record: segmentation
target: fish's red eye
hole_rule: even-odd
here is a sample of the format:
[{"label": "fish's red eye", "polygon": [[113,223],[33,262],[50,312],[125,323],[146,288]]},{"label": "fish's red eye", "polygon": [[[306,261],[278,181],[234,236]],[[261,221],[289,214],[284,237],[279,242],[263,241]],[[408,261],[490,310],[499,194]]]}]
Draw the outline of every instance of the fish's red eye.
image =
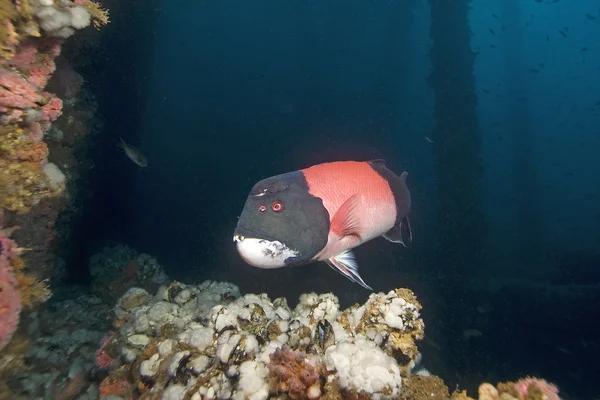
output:
[{"label": "fish's red eye", "polygon": [[282,212],[284,209],[284,205],[282,202],[278,201],[274,201],[271,206],[272,210],[277,213]]},{"label": "fish's red eye", "polygon": [[259,212],[265,212],[267,208],[265,205],[261,205],[258,209]]}]

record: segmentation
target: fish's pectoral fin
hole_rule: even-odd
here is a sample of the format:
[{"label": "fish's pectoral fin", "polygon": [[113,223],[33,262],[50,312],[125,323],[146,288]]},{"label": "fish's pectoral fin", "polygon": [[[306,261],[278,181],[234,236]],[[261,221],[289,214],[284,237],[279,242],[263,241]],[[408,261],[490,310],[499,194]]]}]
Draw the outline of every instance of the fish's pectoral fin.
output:
[{"label": "fish's pectoral fin", "polygon": [[353,195],[345,201],[335,214],[331,222],[331,231],[341,237],[353,235],[359,237],[360,237],[360,219],[358,213],[358,209],[361,199],[358,193]]},{"label": "fish's pectoral fin", "polygon": [[358,266],[355,259],[354,255],[351,250],[347,250],[337,255],[324,261],[333,269],[337,271],[343,275],[351,281],[357,283],[366,289],[373,290],[370,286],[366,284],[359,274],[358,271]]},{"label": "fish's pectoral fin", "polygon": [[407,216],[401,220],[399,224],[397,224],[385,234],[383,235],[386,240],[396,243],[399,243],[406,247],[408,244],[412,243],[412,232],[409,217]]}]

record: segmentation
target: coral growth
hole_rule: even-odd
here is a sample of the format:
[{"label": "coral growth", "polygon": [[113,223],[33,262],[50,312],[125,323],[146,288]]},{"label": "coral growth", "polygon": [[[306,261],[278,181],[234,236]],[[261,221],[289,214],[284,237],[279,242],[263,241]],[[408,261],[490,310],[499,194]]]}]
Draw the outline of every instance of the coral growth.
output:
[{"label": "coral growth", "polygon": [[[0,207],[12,211],[21,212],[25,212],[38,203],[45,197],[56,193],[51,187],[50,179],[45,175],[41,164],[36,162],[27,161],[21,162],[11,162],[0,158]],[[2,138],[0,135],[0,142]]]},{"label": "coral growth", "polygon": [[0,64],[0,165],[2,172],[0,179],[0,208],[21,212],[27,211],[45,197],[61,194],[62,187],[53,188],[49,177],[44,172],[43,166],[48,162],[48,147],[42,140],[50,126],[50,122],[55,121],[62,113],[62,101],[53,95],[43,90],[55,68],[54,60],[60,53],[61,42],[57,39],[32,38],[23,42],[12,58]]},{"label": "coral growth", "polygon": [[133,399],[133,389],[131,385],[123,375],[123,371],[117,369],[116,373],[112,373],[101,382],[99,388],[99,394],[101,398],[106,397],[115,397],[127,399]]},{"label": "coral growth", "polygon": [[0,3],[0,58],[4,58],[9,57],[14,54],[14,50],[15,46],[18,42],[17,38],[18,36],[15,30],[15,26],[11,20],[16,19],[19,15],[17,8],[13,2],[8,0],[2,0]]},{"label": "coral growth", "polygon": [[[55,58],[60,55],[62,46],[62,40],[58,38],[32,38],[22,42],[16,54],[6,63],[11,67],[20,72],[29,83],[39,91],[45,88],[50,78],[56,69]],[[52,95],[46,94],[49,98]]]},{"label": "coral growth", "polygon": [[51,296],[51,292],[47,284],[47,280],[40,281],[32,272],[26,272],[25,263],[19,258],[17,258],[18,262],[13,263],[17,280],[17,286],[21,295],[21,304],[25,307],[32,308],[48,300]]},{"label": "coral growth", "polygon": [[[560,400],[557,387],[543,379],[527,377],[521,379],[516,382],[503,382],[499,383],[495,386],[490,383],[483,383],[479,386],[478,393],[478,400]],[[467,396],[466,392],[455,392],[452,396],[451,400],[473,400],[473,398]]]},{"label": "coral growth", "polygon": [[445,400],[450,398],[448,387],[445,384],[442,379],[436,376],[428,376],[412,375],[404,379],[402,391],[400,398],[402,400],[422,400],[426,399],[431,400]]},{"label": "coral growth", "polygon": [[343,394],[347,397],[371,398],[376,399],[395,399],[401,392],[403,382],[399,365],[396,360],[381,350],[375,343],[361,335],[351,340],[344,340],[327,349],[325,360],[328,371],[335,373]]},{"label": "coral growth", "polygon": [[269,384],[270,390],[275,393],[287,393],[289,398],[295,400],[299,400],[307,398],[312,399],[320,397],[321,390],[319,379],[319,374],[315,367],[306,362],[306,353],[299,351],[292,351],[286,344],[283,347],[278,349],[270,355],[270,363],[267,365],[270,371]]},{"label": "coral growth", "polygon": [[[400,290],[372,295],[364,305],[340,311],[338,299],[332,294],[303,294],[293,312],[284,299],[270,300],[266,294],[250,294],[240,297],[239,290],[230,284],[207,281],[198,286],[176,282],[161,287],[155,296],[140,288],[130,288],[118,301],[114,311],[114,339],[118,344],[122,365],[132,365],[133,385],[140,394],[165,398],[220,398],[265,400],[269,398],[315,399],[356,398],[391,399],[400,395],[402,370],[408,375],[414,360],[397,350],[402,356],[397,359],[387,354],[385,338],[392,334],[405,338],[405,344],[422,336],[423,324],[418,312],[419,306],[411,291]],[[130,262],[126,271],[137,271],[137,266]],[[376,320],[377,309],[387,320]],[[128,258],[122,257],[121,270]],[[394,346],[388,349],[394,354]]]},{"label": "coral growth", "polygon": [[92,257],[91,261],[92,289],[107,301],[111,301],[122,296],[131,287],[139,287],[149,291],[156,291],[161,284],[168,284],[169,279],[157,261],[157,260],[146,254],[139,254],[129,247],[123,246],[107,247],[101,252]]},{"label": "coral growth", "polygon": [[83,393],[89,384],[86,372],[80,372],[76,375],[67,383],[60,389],[58,388],[56,380],[53,382],[52,393],[54,399],[59,400],[63,400],[76,399],[79,395]]},{"label": "coral growth", "polygon": [[80,5],[84,7],[88,11],[91,16],[93,24],[97,29],[104,25],[106,25],[110,22],[109,18],[109,14],[107,10],[103,9],[101,5],[95,1],[89,0],[74,0],[75,3]]},{"label": "coral growth", "polygon": [[9,342],[18,326],[20,313],[23,307],[32,307],[47,300],[50,296],[50,292],[47,287],[46,282],[38,280],[33,274],[26,272],[25,265],[19,254],[26,249],[19,248],[9,237],[16,228],[4,229],[0,226],[0,351]]},{"label": "coral growth", "polygon": [[559,395],[558,397],[559,390],[554,384],[550,383],[543,379],[538,378],[526,377],[528,378],[523,378],[516,382],[515,385],[521,396],[524,399],[535,396],[536,392],[540,392],[548,400],[560,400]]},{"label": "coral growth", "polygon": [[[63,117],[60,126],[68,126],[60,136],[68,140],[48,140],[54,123],[65,111],[65,105],[49,84],[56,69],[55,59],[60,55],[65,38],[99,18],[107,21],[105,12],[97,5],[79,5],[70,0],[53,1],[41,0],[0,0],[0,243],[0,388],[1,398],[11,392],[5,384],[4,376],[20,373],[34,357],[25,357],[28,341],[17,340],[21,333],[14,330],[26,330],[23,321],[31,313],[23,313],[23,309],[32,308],[51,297],[47,279],[54,260],[50,246],[57,236],[55,222],[59,213],[67,203],[66,196],[58,196],[65,190],[67,177],[73,178],[72,170],[67,176],[63,171],[79,165],[74,160],[75,140],[88,130],[82,128],[91,118],[88,114],[93,111],[92,102],[82,100],[78,110],[72,105],[78,100],[74,98],[81,89],[82,79],[71,69],[62,74],[62,82],[72,96],[67,107],[68,115]],[[51,392],[49,383],[45,385],[46,398],[71,398],[86,387],[87,377],[80,378],[74,371]],[[23,229],[8,238],[10,231],[1,227],[20,225]],[[96,18],[89,9],[100,13]],[[87,115],[80,111],[85,106]]]},{"label": "coral growth", "polygon": [[95,362],[98,367],[102,369],[111,369],[115,366],[116,362],[116,355],[114,341],[113,342],[112,337],[107,335],[102,340],[100,348],[96,351],[95,358]]},{"label": "coral growth", "polygon": [[21,308],[21,296],[17,286],[17,282],[12,264],[14,260],[17,256],[15,243],[9,239],[4,231],[0,230],[0,350],[2,350],[11,339],[18,325]]},{"label": "coral growth", "polygon": [[[416,341],[423,336],[423,323],[419,314],[420,305],[411,291],[404,289],[372,294],[364,304],[340,310],[337,298],[331,294],[304,293],[293,311],[282,298],[271,301],[266,294],[248,294],[241,296],[236,285],[211,281],[196,285],[188,285],[175,281],[152,294],[143,288],[130,287],[115,304],[103,302],[101,296],[63,287],[48,303],[46,312],[22,316],[21,325],[27,325],[32,341],[26,353],[26,360],[43,359],[46,370],[23,372],[19,363],[25,360],[5,351],[0,359],[0,394],[17,389],[22,398],[63,398],[58,396],[76,396],[80,398],[200,399],[264,400],[287,399],[351,400],[384,399],[415,400],[474,400],[464,391],[455,391],[451,397],[445,383],[439,377],[418,375],[424,372],[419,353],[415,359],[410,359]],[[161,267],[150,257],[123,246],[106,249],[91,260],[96,292],[105,292],[113,283],[111,276],[116,272],[145,283],[148,277],[164,279]],[[481,385],[477,399],[484,400],[559,400],[555,386],[537,378],[526,378],[515,382]],[[17,332],[9,350],[28,345]],[[6,247],[18,251],[13,242],[7,239]],[[22,372],[6,374],[15,367]],[[2,382],[14,382],[11,388]]]},{"label": "coral growth", "polygon": [[[110,312],[110,305],[102,303],[98,297],[91,295],[83,287],[71,287],[57,286],[52,298],[46,303],[43,311],[22,314],[20,326],[27,329],[28,344],[22,345],[21,329],[19,329],[10,344],[0,356],[0,393],[12,393],[16,399],[62,399],[58,395],[66,395],[80,390],[85,392],[78,397],[68,397],[80,399],[98,399],[98,382],[106,374],[95,365],[96,350],[109,328],[107,316]],[[3,382],[11,382],[10,388],[1,386]],[[85,372],[84,380],[80,381],[80,372]],[[112,354],[108,345],[104,350]]]},{"label": "coral growth", "polygon": [[11,108],[20,109],[28,109],[38,107],[42,100],[41,93],[38,93],[38,87],[29,82],[18,74],[4,68],[0,68],[0,106],[4,108],[0,109],[5,113]]},{"label": "coral growth", "polygon": [[[55,95],[44,90],[56,69],[55,59],[60,55],[64,39],[79,29],[89,25],[92,20],[96,26],[108,23],[108,14],[99,4],[88,0],[54,2],[50,1],[29,1],[15,2],[3,0],[0,4],[0,172],[0,208],[23,213],[39,203],[41,199],[60,194],[65,186],[54,187],[43,167],[48,162],[49,150],[43,139],[50,129],[50,124],[63,114],[63,102]],[[73,69],[66,68],[61,75],[62,83],[67,86],[69,98],[77,93],[81,87],[82,79]]]}]

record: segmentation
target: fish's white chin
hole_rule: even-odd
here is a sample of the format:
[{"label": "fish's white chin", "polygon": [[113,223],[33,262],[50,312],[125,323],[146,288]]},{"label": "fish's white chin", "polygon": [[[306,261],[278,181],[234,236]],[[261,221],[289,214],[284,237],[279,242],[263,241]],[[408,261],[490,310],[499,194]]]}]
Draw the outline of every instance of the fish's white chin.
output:
[{"label": "fish's white chin", "polygon": [[237,235],[233,239],[236,243],[237,249],[241,257],[249,264],[256,267],[265,269],[278,268],[285,266],[285,260],[291,257],[297,256],[298,252],[289,248],[279,241],[271,241],[263,239],[249,238]]}]

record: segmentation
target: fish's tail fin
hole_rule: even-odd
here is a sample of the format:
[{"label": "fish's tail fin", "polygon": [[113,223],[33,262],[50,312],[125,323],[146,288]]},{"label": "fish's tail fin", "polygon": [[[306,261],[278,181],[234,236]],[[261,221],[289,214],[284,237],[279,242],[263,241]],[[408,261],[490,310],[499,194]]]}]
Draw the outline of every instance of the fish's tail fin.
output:
[{"label": "fish's tail fin", "polygon": [[409,216],[407,215],[389,231],[383,235],[385,239],[392,242],[401,244],[405,247],[412,243],[413,236],[412,233]]},{"label": "fish's tail fin", "polygon": [[396,207],[396,219],[391,229],[382,236],[389,241],[402,244],[405,247],[412,242],[412,232],[410,224],[410,220],[408,216],[411,208],[411,197],[406,182],[409,175],[407,171],[402,172],[400,177],[380,163],[373,163],[372,166],[388,183],[393,195]]},{"label": "fish's tail fin", "polygon": [[116,144],[117,146],[117,147],[121,148],[125,148],[127,144],[126,143],[122,138],[123,137],[119,137],[120,141]]}]

